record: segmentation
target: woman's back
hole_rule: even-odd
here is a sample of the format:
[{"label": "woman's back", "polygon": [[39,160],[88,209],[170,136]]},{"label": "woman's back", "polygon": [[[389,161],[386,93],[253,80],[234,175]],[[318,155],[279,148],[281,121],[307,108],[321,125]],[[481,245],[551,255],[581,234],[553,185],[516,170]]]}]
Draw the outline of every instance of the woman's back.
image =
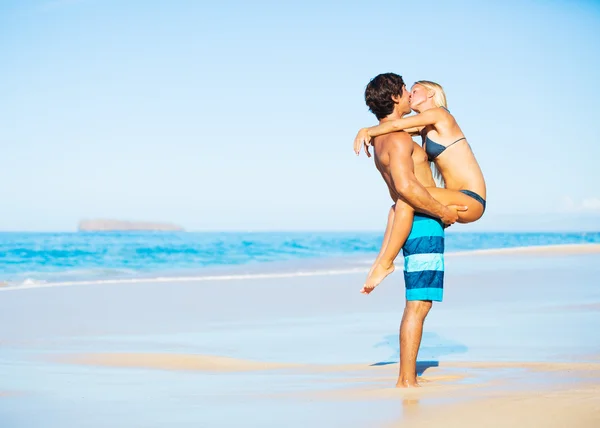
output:
[{"label": "woman's back", "polygon": [[453,116],[448,111],[442,108],[446,113],[443,117],[435,126],[431,125],[425,127],[422,131],[423,145],[431,161],[435,162],[445,182],[447,189],[458,190],[468,190],[478,193],[481,197],[486,198],[486,184],[480,167],[465,137]]}]

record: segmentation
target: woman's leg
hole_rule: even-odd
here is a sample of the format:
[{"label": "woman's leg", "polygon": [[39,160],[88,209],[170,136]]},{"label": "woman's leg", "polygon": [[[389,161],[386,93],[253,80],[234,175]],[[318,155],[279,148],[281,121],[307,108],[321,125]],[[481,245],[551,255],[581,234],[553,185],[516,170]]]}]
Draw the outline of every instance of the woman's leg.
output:
[{"label": "woman's leg", "polygon": [[458,211],[458,217],[459,215],[458,223],[470,223],[479,219],[483,214],[484,209],[481,203],[470,196],[464,194],[459,191],[435,187],[428,187],[427,189],[431,196],[442,204],[448,206],[453,205],[466,206],[469,208],[465,211]]},{"label": "woman's leg", "polygon": [[370,293],[387,276],[393,272],[395,268],[393,263],[400,251],[411,231],[414,214],[413,208],[402,200],[398,200],[395,206],[391,230],[388,231],[390,222],[391,214],[388,218],[388,228],[385,233],[388,234],[388,238],[383,240],[388,244],[383,245],[379,255],[370,271],[363,289],[366,294]]},{"label": "woman's leg", "polygon": [[[378,257],[372,267],[369,273],[362,292],[368,294],[390,274],[395,270],[394,262],[410,233],[414,216],[414,212],[413,208],[402,200],[398,200],[395,206],[392,229],[389,232],[389,217],[388,220],[388,228],[385,235],[389,234],[387,241],[387,245],[383,246]],[[483,214],[484,209],[481,203],[473,198],[460,192],[460,191],[434,187],[428,187],[427,189],[434,199],[447,206],[453,205],[462,206],[467,206],[467,211],[458,211],[458,223],[469,223],[478,220]]]},{"label": "woman's leg", "polygon": [[[384,253],[388,245],[391,236],[393,224],[395,217],[395,210],[396,204],[391,206],[388,214],[388,218],[380,250],[372,266],[369,271],[367,278],[371,277],[372,273],[378,265],[379,261]],[[369,294],[373,289],[372,287],[368,289],[366,287],[366,282],[360,292],[364,294]]]},{"label": "woman's leg", "polygon": [[393,263],[407,239],[411,231],[414,215],[414,209],[404,201],[398,200],[396,204],[394,220],[390,238],[385,250],[380,258],[379,264],[385,268],[393,267]]},{"label": "woman's leg", "polygon": [[[398,200],[396,204],[392,230],[387,245],[385,249],[378,258],[378,264],[385,270],[393,269],[393,263],[407,239],[410,233],[414,216],[414,209],[404,201]],[[473,198],[458,191],[434,187],[428,187],[427,189],[434,199],[447,206],[455,205],[460,206],[467,206],[467,211],[458,211],[459,223],[469,223],[477,220],[483,215],[483,208],[482,204]]]},{"label": "woman's leg", "polygon": [[389,242],[392,230],[394,220],[395,216],[395,211],[396,203],[390,207],[390,209],[388,213],[388,217],[386,227],[383,238],[380,250],[376,258],[374,263],[369,272],[368,275],[369,276],[381,258],[385,251]]}]

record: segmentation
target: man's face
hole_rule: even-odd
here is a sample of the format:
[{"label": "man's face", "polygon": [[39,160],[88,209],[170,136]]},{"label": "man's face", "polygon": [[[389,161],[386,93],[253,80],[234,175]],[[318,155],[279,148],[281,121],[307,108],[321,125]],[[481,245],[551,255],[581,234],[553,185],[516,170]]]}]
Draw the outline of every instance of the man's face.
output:
[{"label": "man's face", "polygon": [[403,114],[408,114],[411,112],[410,103],[410,92],[407,90],[406,86],[403,86],[402,91],[402,95],[400,99],[399,98],[398,107],[399,111]]}]

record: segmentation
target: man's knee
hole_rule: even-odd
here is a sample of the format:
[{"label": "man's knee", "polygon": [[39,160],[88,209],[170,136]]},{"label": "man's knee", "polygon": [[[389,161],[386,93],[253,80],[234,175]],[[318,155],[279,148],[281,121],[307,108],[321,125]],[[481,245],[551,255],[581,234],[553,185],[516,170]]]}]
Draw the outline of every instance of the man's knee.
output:
[{"label": "man's knee", "polygon": [[428,300],[416,300],[412,301],[406,301],[406,310],[409,315],[417,316],[420,317],[425,318],[430,310],[432,306],[432,301]]}]

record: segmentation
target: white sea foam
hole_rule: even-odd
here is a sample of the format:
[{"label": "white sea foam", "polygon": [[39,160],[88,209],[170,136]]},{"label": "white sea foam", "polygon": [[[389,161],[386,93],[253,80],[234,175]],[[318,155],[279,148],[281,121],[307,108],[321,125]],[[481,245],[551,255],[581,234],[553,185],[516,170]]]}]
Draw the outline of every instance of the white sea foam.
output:
[{"label": "white sea foam", "polygon": [[[203,275],[189,276],[169,276],[109,279],[50,282],[41,280],[27,279],[17,284],[0,283],[0,292],[30,289],[88,285],[134,284],[147,283],[163,283],[244,280],[255,279],[268,279],[302,277],[340,275],[362,273],[367,273],[373,260],[356,260],[354,264],[365,264],[361,267],[337,269],[313,270],[286,272],[276,272],[233,274]],[[531,253],[545,254],[550,253],[595,253],[600,252],[600,244],[564,244],[562,245],[534,246],[452,252],[446,254],[447,257],[470,255],[474,256]],[[397,269],[402,270],[402,263],[396,262]]]},{"label": "white sea foam", "polygon": [[47,283],[48,282],[43,280],[39,280],[28,278],[22,282],[21,286],[31,286],[42,285]]},{"label": "white sea foam", "polygon": [[272,273],[241,274],[227,275],[192,276],[170,277],[140,278],[116,279],[94,280],[69,281],[61,282],[50,282],[27,280],[19,284],[14,284],[0,288],[0,292],[38,288],[92,285],[127,284],[143,283],[186,282],[217,281],[256,279],[264,279],[285,278],[315,276],[341,275],[345,274],[362,273],[368,272],[368,268],[354,268],[352,269],[327,270]]}]

